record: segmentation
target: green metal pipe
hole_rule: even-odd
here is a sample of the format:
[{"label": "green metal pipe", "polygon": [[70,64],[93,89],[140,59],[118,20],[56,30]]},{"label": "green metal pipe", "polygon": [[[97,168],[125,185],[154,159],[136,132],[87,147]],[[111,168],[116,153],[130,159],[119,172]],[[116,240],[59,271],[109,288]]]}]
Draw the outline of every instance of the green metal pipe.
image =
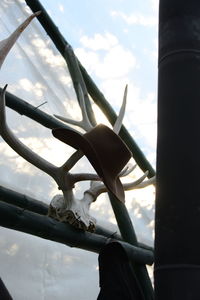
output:
[{"label": "green metal pipe", "polygon": [[[66,125],[62,122],[48,114],[39,109],[40,108],[35,107],[27,102],[12,94],[8,92],[6,92],[6,106],[14,110],[20,114],[28,117],[46,127],[50,129],[56,128],[60,127],[70,129],[70,127]],[[2,90],[0,87],[0,92],[1,94]],[[79,132],[74,129],[76,132]]]},{"label": "green metal pipe", "polygon": [[[114,195],[109,194],[109,196],[112,207],[121,235],[124,241],[130,243],[131,245],[138,246],[138,243],[136,234],[131,220],[129,214],[125,205],[113,196]],[[133,269],[139,281],[139,284],[144,295],[144,299],[147,300],[153,300],[154,298],[154,293],[150,278],[148,274],[148,272],[145,265],[140,265],[135,262],[132,262]]]},{"label": "green metal pipe", "polygon": [[[41,215],[47,215],[48,213],[48,209],[49,205],[43,202],[26,195],[1,186],[0,187],[0,201],[2,201],[24,209],[25,210],[31,211],[37,213]],[[117,231],[113,229],[113,231],[112,231],[97,224],[96,225],[95,232],[97,235],[101,235],[107,237],[107,238],[121,241],[122,240],[121,236],[117,233]],[[152,255],[154,251],[152,247],[142,243],[138,243],[138,246],[141,248],[152,251]]]},{"label": "green metal pipe", "polygon": [[[102,236],[92,233],[82,231],[75,228],[68,224],[62,223],[45,216],[34,213],[1,201],[0,202],[0,226],[1,226],[37,236],[41,238],[50,240],[67,245],[67,246],[79,248],[97,253],[107,244],[110,239],[106,237]],[[119,241],[125,249],[130,258],[138,263],[153,264],[153,256],[152,251],[133,246],[121,241]]]}]

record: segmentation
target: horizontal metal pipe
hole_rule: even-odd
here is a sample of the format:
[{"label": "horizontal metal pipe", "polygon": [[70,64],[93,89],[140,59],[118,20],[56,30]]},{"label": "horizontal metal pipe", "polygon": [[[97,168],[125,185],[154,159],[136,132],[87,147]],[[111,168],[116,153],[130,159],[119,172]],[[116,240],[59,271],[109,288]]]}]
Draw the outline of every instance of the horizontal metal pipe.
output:
[{"label": "horizontal metal pipe", "polygon": [[[47,215],[48,211],[48,204],[21,193],[12,190],[4,187],[0,185],[0,200],[9,204],[10,204],[23,208],[24,210],[28,210],[37,213],[41,215]],[[102,235],[108,238],[117,240],[122,241],[122,240],[121,236],[117,233],[117,229],[112,231],[97,224],[96,223],[95,233],[99,235]],[[152,247],[142,243],[138,243],[138,246],[141,248],[152,251],[153,254],[153,249]]]},{"label": "horizontal metal pipe", "polygon": [[[67,245],[67,246],[79,248],[97,253],[112,239],[99,235],[92,233],[86,232],[76,229],[70,225],[59,222],[47,216],[41,215],[34,213],[4,202],[0,201],[0,226],[16,230],[46,239],[50,240]],[[153,255],[152,251],[133,246],[125,242],[119,241],[125,249],[130,259],[140,264],[147,264],[152,265],[153,261]]]}]

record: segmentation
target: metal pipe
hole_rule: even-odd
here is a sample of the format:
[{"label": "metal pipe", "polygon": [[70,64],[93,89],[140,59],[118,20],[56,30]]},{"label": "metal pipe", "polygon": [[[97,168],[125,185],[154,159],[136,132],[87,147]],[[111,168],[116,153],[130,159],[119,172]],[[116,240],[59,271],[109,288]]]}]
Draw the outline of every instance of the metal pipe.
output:
[{"label": "metal pipe", "polygon": [[[67,246],[79,248],[97,253],[112,239],[92,233],[86,232],[76,229],[72,226],[68,224],[62,223],[55,220],[46,216],[40,215],[16,206],[0,201],[0,226],[1,226],[37,236],[41,238],[50,240],[67,245]],[[120,241],[117,242],[121,243],[130,259],[140,264],[153,264],[153,255],[152,251],[133,246],[127,243]]]},{"label": "metal pipe", "polygon": [[173,300],[177,299],[192,300],[199,299],[200,295],[200,244],[199,240],[200,232],[200,191],[199,186],[200,176],[199,172],[200,166],[199,156],[200,152],[200,119],[199,115],[200,109],[200,2],[196,0],[185,1],[175,0],[160,0],[159,23],[159,62],[158,85],[158,129],[157,152],[157,181],[156,204],[155,235],[155,300]]},{"label": "metal pipe", "polygon": [[[43,202],[26,195],[7,188],[2,186],[0,186],[0,201],[8,203],[18,207],[23,208],[23,210],[27,210],[41,215],[47,215],[48,213],[48,209],[49,205]],[[117,227],[112,230],[103,227],[98,224],[96,224],[95,230],[95,234],[104,236],[105,237],[111,239],[122,241],[122,237],[117,233]],[[151,246],[141,243],[138,242],[138,247],[151,251],[153,256],[154,250]]]}]

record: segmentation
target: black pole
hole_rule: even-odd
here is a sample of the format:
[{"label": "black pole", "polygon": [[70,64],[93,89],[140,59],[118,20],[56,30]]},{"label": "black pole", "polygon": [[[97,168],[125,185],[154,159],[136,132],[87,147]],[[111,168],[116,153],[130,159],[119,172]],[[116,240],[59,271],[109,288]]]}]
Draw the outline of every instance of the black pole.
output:
[{"label": "black pole", "polygon": [[159,64],[158,87],[158,130],[157,153],[157,184],[155,240],[155,294],[156,300],[176,300],[180,299],[189,300],[195,300],[200,299],[200,171],[200,54],[200,0],[160,0],[159,25]]}]

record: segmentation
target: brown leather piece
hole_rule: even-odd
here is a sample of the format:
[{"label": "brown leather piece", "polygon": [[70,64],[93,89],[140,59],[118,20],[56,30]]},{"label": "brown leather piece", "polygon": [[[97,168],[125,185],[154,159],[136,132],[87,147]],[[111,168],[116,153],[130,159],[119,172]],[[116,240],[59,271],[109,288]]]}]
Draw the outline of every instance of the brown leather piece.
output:
[{"label": "brown leather piece", "polygon": [[118,135],[113,132],[110,128],[102,124],[95,126],[91,131],[83,135],[82,135],[72,130],[63,128],[57,128],[52,130],[53,135],[58,139],[67,144],[78,150],[79,149],[84,153],[97,173],[104,183],[108,190],[110,192],[121,201],[124,202],[125,201],[124,190],[121,182],[119,178],[119,174],[131,157],[131,153],[126,145]]}]

